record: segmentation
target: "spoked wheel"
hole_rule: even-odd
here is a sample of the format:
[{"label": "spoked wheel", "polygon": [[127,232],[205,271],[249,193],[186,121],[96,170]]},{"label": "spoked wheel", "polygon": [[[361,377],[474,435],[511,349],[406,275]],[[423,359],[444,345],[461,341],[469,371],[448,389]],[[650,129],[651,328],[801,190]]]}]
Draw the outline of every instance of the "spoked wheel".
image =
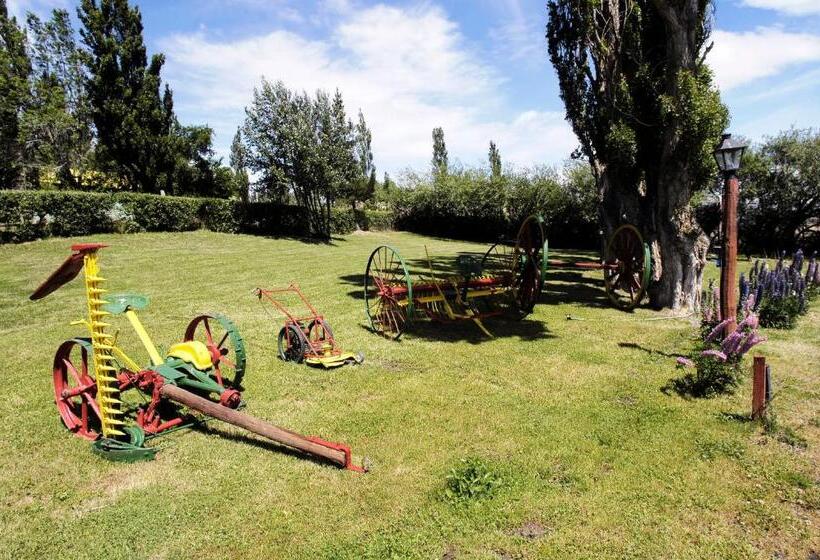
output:
[{"label": "spoked wheel", "polygon": [[323,352],[325,345],[333,345],[333,333],[329,324],[323,319],[315,319],[308,325],[308,335],[307,337],[313,349],[319,352]]},{"label": "spoked wheel", "polygon": [[619,227],[610,238],[606,248],[604,276],[607,294],[615,306],[625,310],[631,310],[638,305],[645,295],[651,276],[651,260],[649,246],[644,241],[639,231],[633,225],[626,224]]},{"label": "spoked wheel", "polygon": [[514,298],[519,311],[523,317],[532,311],[539,298],[542,291],[546,272],[546,262],[547,242],[543,224],[543,219],[539,216],[530,216],[524,221],[519,230],[510,265],[510,272]]},{"label": "spoked wheel", "polygon": [[301,330],[294,325],[288,324],[279,331],[278,338],[278,347],[279,357],[284,361],[292,361],[298,363],[303,363],[306,346],[306,341]]},{"label": "spoked wheel", "polygon": [[92,355],[92,348],[89,340],[73,339],[65,342],[58,348],[54,361],[53,375],[55,402],[63,422],[67,428],[77,436],[90,440],[96,440],[101,432],[100,412],[96,399],[97,385],[89,366]]},{"label": "spoked wheel", "polygon": [[388,246],[380,246],[373,251],[368,260],[364,281],[364,295],[366,310],[372,329],[385,337],[395,340],[400,337],[410,319],[413,309],[412,281],[402,258],[396,250]]},{"label": "spoked wheel", "polygon": [[484,255],[481,262],[481,274],[484,276],[490,276],[496,278],[511,278],[511,272],[514,268],[513,264],[515,256],[514,245],[510,243],[499,242],[491,246]]},{"label": "spoked wheel", "polygon": [[214,368],[214,373],[217,383],[225,387],[240,389],[246,366],[246,354],[243,340],[238,330],[231,320],[220,314],[196,316],[189,324],[186,330],[184,340],[188,341],[197,340],[205,344],[209,351]]}]

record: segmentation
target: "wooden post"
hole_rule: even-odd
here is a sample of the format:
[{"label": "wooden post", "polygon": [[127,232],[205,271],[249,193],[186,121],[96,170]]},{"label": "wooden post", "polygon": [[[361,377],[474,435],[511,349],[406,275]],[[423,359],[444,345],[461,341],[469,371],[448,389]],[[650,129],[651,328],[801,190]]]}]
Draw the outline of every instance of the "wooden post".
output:
[{"label": "wooden post", "polygon": [[167,398],[212,417],[242,428],[273,441],[325,459],[340,466],[349,468],[346,454],[343,450],[329,447],[297,433],[278,427],[233,409],[228,408],[173,385],[164,383],[161,388],[161,394]]},{"label": "wooden post", "polygon": [[754,356],[753,375],[752,413],[752,419],[758,419],[762,417],[765,412],[766,404],[766,364],[765,357],[761,356]]},{"label": "wooden post", "polygon": [[725,177],[723,199],[722,225],[723,239],[723,250],[720,285],[720,296],[721,316],[723,320],[730,319],[725,331],[727,336],[736,330],[736,312],[737,308],[736,291],[737,284],[736,267],[738,245],[737,240],[737,211],[739,192],[739,185],[737,175],[733,172]]}]

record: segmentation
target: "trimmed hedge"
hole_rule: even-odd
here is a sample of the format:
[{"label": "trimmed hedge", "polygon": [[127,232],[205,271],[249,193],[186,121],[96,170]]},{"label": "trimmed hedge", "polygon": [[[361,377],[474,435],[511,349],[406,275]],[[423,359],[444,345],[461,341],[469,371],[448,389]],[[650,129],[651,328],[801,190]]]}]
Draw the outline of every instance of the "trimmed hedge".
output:
[{"label": "trimmed hedge", "polygon": [[[122,233],[167,231],[171,232],[190,231],[203,228],[218,232],[307,237],[309,233],[306,210],[298,206],[264,202],[245,203],[224,199],[176,197],[137,193],[96,193],[69,191],[0,190],[0,242],[22,242],[53,236],[73,236],[117,232]],[[381,211],[354,211],[350,209],[334,209],[332,216],[333,234],[344,234],[358,229],[383,229],[392,223],[392,213]]]}]

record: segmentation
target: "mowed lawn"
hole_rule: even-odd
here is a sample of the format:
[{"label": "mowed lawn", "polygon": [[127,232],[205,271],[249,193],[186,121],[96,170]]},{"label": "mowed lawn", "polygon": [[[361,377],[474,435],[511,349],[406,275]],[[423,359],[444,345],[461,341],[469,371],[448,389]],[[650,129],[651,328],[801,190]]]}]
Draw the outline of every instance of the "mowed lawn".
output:
[{"label": "mowed lawn", "polygon": [[[820,551],[820,452],[820,307],[818,303],[793,332],[766,332],[771,340],[758,348],[772,364],[778,421],[808,441],[806,450],[782,442],[743,418],[751,408],[748,378],[734,396],[690,401],[660,390],[675,375],[674,354],[692,347],[696,317],[670,319],[668,311],[619,312],[607,305],[600,272],[550,271],[546,294],[532,315],[522,322],[487,321],[493,340],[471,325],[425,325],[392,343],[367,330],[360,284],[369,252],[380,243],[390,243],[423,273],[424,244],[442,265],[460,252],[484,252],[486,246],[401,233],[359,233],[335,239],[331,245],[204,232],[94,236],[83,240],[111,243],[101,260],[109,290],[145,293],[153,302],[140,316],[161,350],[180,340],[189,319],[200,312],[221,311],[233,318],[248,343],[247,412],[296,431],[350,444],[356,455],[370,457],[373,470],[364,476],[313,461],[214,421],[209,430],[179,431],[152,442],[162,447],[153,463],[116,464],[92,455],[88,442],[71,436],[61,425],[54,403],[51,376],[53,353],[62,340],[85,333],[68,323],[85,315],[82,282],[75,281],[39,303],[26,297],[68,254],[71,238],[0,247],[0,345],[1,353],[0,522],[4,530],[0,558],[451,558],[816,558]],[[364,365],[325,371],[279,361],[274,340],[281,323],[250,292],[255,287],[283,286],[294,280],[329,320],[343,348],[365,353]],[[465,457],[480,457],[502,481],[492,498],[452,505],[441,496],[447,475]],[[123,319],[119,341],[134,355],[149,362]]]}]

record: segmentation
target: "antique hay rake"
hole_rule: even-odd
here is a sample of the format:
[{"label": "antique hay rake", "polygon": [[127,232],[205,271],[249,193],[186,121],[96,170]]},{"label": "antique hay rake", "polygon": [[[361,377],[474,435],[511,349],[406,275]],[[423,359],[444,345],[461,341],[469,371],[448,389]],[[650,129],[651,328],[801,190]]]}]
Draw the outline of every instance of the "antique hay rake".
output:
[{"label": "antique hay rake", "polygon": [[414,281],[403,258],[395,248],[385,245],[377,247],[369,256],[364,279],[364,295],[366,312],[373,330],[390,339],[398,339],[415,317],[444,321],[472,320],[485,334],[492,336],[482,323],[483,319],[507,313],[522,318],[531,312],[541,292],[546,268],[545,252],[547,247],[542,218],[532,215],[521,225],[514,245],[494,244],[480,261],[469,255],[462,255],[457,258],[458,274],[437,278],[427,254],[429,278],[421,276]]}]

